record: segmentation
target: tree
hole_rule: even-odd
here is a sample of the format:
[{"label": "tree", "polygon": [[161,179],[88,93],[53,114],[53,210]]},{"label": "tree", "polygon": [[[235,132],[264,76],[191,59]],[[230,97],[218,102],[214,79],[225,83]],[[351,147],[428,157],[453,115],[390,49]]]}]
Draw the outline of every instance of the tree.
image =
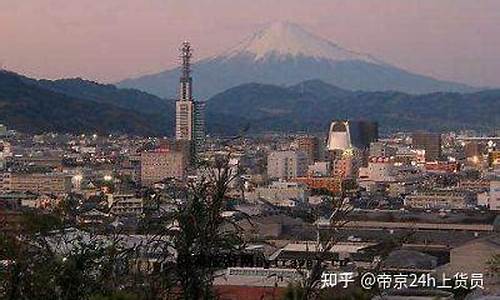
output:
[{"label": "tree", "polygon": [[105,295],[113,292],[119,289],[122,274],[117,272],[117,266],[128,260],[129,250],[119,235],[112,235],[104,236],[84,231],[74,227],[68,228],[63,225],[64,216],[30,213],[24,216],[23,229],[19,232],[0,232],[0,261],[4,261],[0,273],[0,279],[1,283],[0,296],[6,299],[85,299],[97,293]]},{"label": "tree", "polygon": [[[239,166],[231,165],[230,156],[216,158],[200,166],[201,176],[196,180],[168,189],[170,200],[180,200],[175,212],[155,214],[151,211],[145,212],[141,239],[130,245],[125,240],[135,237],[115,232],[97,232],[77,223],[78,209],[82,202],[80,196],[70,194],[52,214],[31,213],[25,214],[23,230],[17,232],[0,232],[0,298],[12,299],[135,299],[164,299],[168,297],[178,299],[212,299],[217,297],[213,289],[213,283],[217,271],[224,266],[224,259],[238,253],[244,245],[239,228],[232,220],[224,218],[222,212],[227,209],[226,192],[240,174]],[[153,190],[146,190],[144,195],[148,200],[147,206],[154,210],[161,208],[162,197]],[[151,266],[149,258],[156,259],[157,264]],[[153,215],[156,221],[149,222]]]},{"label": "tree", "polygon": [[[319,224],[316,224],[316,233],[317,237],[314,252],[312,264],[311,268],[307,272],[303,274],[304,281],[303,279],[302,285],[304,290],[301,300],[318,299],[319,297],[319,287],[323,273],[327,270],[329,263],[328,259],[334,246],[340,241],[340,234],[339,230],[345,226],[349,221],[347,217],[352,210],[352,207],[343,199],[335,199],[331,197],[325,197],[324,201],[330,201],[332,212],[327,221],[328,226],[326,230],[321,230]],[[320,214],[313,211],[313,215],[320,216]]]},{"label": "tree", "polygon": [[222,212],[226,209],[226,194],[230,184],[240,176],[239,166],[230,166],[230,155],[223,157],[216,157],[211,161],[201,166],[201,175],[199,179],[189,183],[174,217],[178,225],[178,229],[173,237],[173,246],[177,254],[175,268],[180,290],[180,299],[211,299],[216,297],[212,287],[216,272],[221,266],[221,255],[230,255],[238,252],[244,243],[239,233],[239,228],[233,223],[222,216]]}]

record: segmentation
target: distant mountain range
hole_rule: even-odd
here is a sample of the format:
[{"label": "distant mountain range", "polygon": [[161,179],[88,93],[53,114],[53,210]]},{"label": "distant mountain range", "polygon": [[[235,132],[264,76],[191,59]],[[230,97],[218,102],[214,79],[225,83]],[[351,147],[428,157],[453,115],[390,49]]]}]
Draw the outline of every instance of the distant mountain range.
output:
[{"label": "distant mountain range", "polygon": [[[230,89],[211,98],[207,103],[207,113],[212,132],[218,134],[226,134],[229,127],[234,133],[236,128],[249,128],[250,133],[271,131],[282,132],[326,132],[332,119],[363,119],[377,121],[382,131],[419,130],[441,131],[463,129],[491,130],[500,128],[500,90],[490,90],[468,94],[452,93],[436,93],[421,95],[412,95],[399,92],[355,92],[339,88],[318,80],[312,80],[288,87],[259,84],[246,84]],[[227,123],[211,119],[211,114],[216,113],[231,121]]]},{"label": "distant mountain range", "polygon": [[[416,74],[391,65],[369,55],[349,50],[305,30],[298,25],[286,22],[278,22],[267,26],[242,42],[219,55],[199,61],[193,65],[194,75],[194,93],[200,100],[205,100],[224,90],[246,83],[259,83],[286,86],[297,84],[303,81],[317,79],[339,87],[351,90],[376,91],[399,91],[414,94],[421,94],[442,91],[471,92],[479,90],[463,84],[439,80],[426,76]],[[163,72],[126,80],[119,82],[117,86],[142,90],[159,96],[172,98],[176,96],[179,73],[179,67]]]},{"label": "distant mountain range", "polygon": [[[332,119],[366,119],[378,121],[382,131],[410,130],[425,129],[434,131],[464,129],[490,130],[500,128],[500,90],[489,90],[472,93],[435,93],[423,95],[412,95],[399,92],[366,92],[345,90],[319,80],[310,80],[288,87],[253,83],[240,85],[218,94],[207,101],[206,116],[208,133],[215,135],[231,135],[246,130],[248,134],[270,132],[325,132]],[[143,92],[131,89],[123,89],[80,79],[48,80],[36,80],[6,71],[0,71],[0,123],[6,124],[10,128],[29,133],[51,132],[90,133],[124,133],[134,135],[173,135],[175,123],[174,103]]]},{"label": "distant mountain range", "polygon": [[135,90],[118,89],[111,85],[104,85],[80,79],[69,79],[53,81],[32,79],[10,72],[0,70],[0,123],[6,124],[10,128],[29,133],[53,132],[70,133],[124,133],[142,135],[150,135],[171,134],[173,130],[173,122],[174,109],[173,104],[154,96]]}]

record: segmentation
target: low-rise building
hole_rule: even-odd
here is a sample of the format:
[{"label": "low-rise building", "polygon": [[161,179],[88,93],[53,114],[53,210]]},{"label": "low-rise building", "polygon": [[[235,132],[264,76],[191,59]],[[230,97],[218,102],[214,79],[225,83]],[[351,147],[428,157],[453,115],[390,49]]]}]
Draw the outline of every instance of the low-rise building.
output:
[{"label": "low-rise building", "polygon": [[23,204],[24,203],[34,201],[38,198],[38,195],[33,193],[23,192],[2,192],[0,195],[0,208],[3,209],[16,210],[20,209]]},{"label": "low-rise building", "polygon": [[186,158],[183,152],[179,151],[160,150],[149,152],[143,152],[141,155],[141,183],[144,185],[150,185],[168,178],[183,179],[185,175],[187,164]]},{"label": "low-rise building", "polygon": [[399,182],[392,182],[388,184],[387,191],[389,196],[392,197],[399,197],[399,196],[408,194],[414,192],[418,187],[417,183],[411,182],[406,182],[403,181]]},{"label": "low-rise building", "polygon": [[57,169],[61,169],[62,167],[62,158],[57,156],[22,156],[18,157],[15,157],[14,160],[15,163],[22,166],[33,166],[51,168]]},{"label": "low-rise building", "polygon": [[426,191],[424,192],[419,192],[412,194],[406,196],[404,200],[404,205],[408,207],[414,208],[427,209],[464,209],[468,207],[472,203],[473,197],[470,193],[459,191]]},{"label": "low-rise building", "polygon": [[144,203],[142,198],[138,197],[134,194],[119,194],[115,195],[109,195],[108,202],[110,208],[110,212],[112,215],[131,216],[138,216],[142,214],[144,210]]},{"label": "low-rise building", "polygon": [[385,157],[374,157],[370,159],[367,167],[363,168],[360,168],[359,173],[359,180],[365,180],[377,182],[394,182],[396,173],[394,164],[389,158]]},{"label": "low-rise building", "polygon": [[331,163],[327,161],[318,161],[313,164],[309,165],[308,168],[307,175],[313,177],[326,177],[331,175]]},{"label": "low-rise building", "polygon": [[42,194],[61,194],[70,192],[72,187],[71,176],[61,173],[36,173],[32,174],[26,173],[4,173],[1,178],[2,189],[5,191],[30,192]]},{"label": "low-rise building", "polygon": [[[282,206],[295,206],[295,201],[302,202],[306,202],[308,198],[309,194],[308,190],[304,185],[294,182],[273,182],[272,184],[266,187],[262,187],[256,188],[252,196],[255,200],[262,199],[267,201],[275,205]],[[290,200],[294,202],[294,205],[289,205],[291,204]]]},{"label": "low-rise building", "polygon": [[389,145],[385,142],[372,142],[370,145],[369,152],[370,156],[378,157],[382,156],[383,157],[388,157],[395,156],[397,152],[397,148]]},{"label": "low-rise building", "polygon": [[496,180],[498,181],[491,181],[490,183],[489,202],[489,206],[491,210],[500,210],[500,181]]},{"label": "low-rise building", "polygon": [[300,183],[306,185],[311,189],[323,189],[328,191],[334,194],[342,193],[343,184],[344,180],[339,177],[299,177],[294,179],[295,182]]},{"label": "low-rise building", "polygon": [[459,169],[459,164],[455,162],[450,162],[435,161],[431,162],[426,162],[425,165],[425,170],[430,173],[456,173]]}]

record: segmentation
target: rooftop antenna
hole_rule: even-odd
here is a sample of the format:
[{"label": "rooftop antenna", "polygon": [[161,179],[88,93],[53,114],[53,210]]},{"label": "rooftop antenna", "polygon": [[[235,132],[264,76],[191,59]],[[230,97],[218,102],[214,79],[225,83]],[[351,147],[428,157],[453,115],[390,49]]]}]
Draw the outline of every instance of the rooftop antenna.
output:
[{"label": "rooftop antenna", "polygon": [[192,49],[191,45],[188,41],[184,41],[181,46],[180,51],[180,56],[182,63],[181,67],[180,90],[180,96],[181,100],[192,101],[192,88],[191,67]]}]

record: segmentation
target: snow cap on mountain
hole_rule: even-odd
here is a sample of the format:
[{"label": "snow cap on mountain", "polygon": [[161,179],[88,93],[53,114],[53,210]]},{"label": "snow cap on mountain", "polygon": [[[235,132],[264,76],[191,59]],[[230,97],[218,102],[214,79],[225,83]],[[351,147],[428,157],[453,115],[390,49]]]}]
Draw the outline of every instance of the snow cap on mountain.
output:
[{"label": "snow cap on mountain", "polygon": [[285,57],[292,56],[292,57],[301,56],[334,61],[341,61],[358,60],[371,63],[380,64],[381,62],[370,56],[345,49],[321,37],[314,35],[295,23],[285,22],[274,22],[265,27],[233,48],[226,52],[223,56],[230,58],[242,55],[252,56],[257,60],[261,60],[271,56]]}]

